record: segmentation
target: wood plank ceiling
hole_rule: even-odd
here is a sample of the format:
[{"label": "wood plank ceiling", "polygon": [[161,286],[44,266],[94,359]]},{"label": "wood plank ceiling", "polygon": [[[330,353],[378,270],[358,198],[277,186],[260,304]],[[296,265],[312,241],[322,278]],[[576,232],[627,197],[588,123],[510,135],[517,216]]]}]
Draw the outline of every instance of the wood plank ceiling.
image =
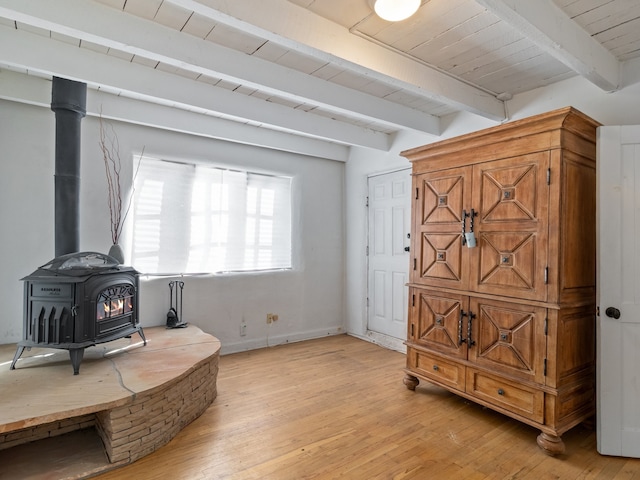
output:
[{"label": "wood plank ceiling", "polygon": [[401,130],[415,130],[438,136],[441,117],[462,110],[497,121],[505,120],[504,102],[511,96],[578,75],[611,92],[639,79],[621,79],[621,66],[640,58],[640,1],[631,0],[424,0],[416,15],[402,22],[390,23],[375,16],[367,0],[55,0],[0,0],[0,67],[43,76],[58,75],[85,81],[94,89],[274,131],[347,146],[354,145],[388,151],[391,136]]}]

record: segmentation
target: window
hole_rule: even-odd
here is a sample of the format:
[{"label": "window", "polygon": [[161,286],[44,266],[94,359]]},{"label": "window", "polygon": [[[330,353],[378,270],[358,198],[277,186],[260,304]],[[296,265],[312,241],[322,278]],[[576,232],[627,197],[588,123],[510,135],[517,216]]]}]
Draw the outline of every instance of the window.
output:
[{"label": "window", "polygon": [[174,162],[143,157],[140,162],[134,188],[132,265],[141,272],[161,274],[249,271],[291,268],[291,178],[287,177],[232,170],[199,164]]}]

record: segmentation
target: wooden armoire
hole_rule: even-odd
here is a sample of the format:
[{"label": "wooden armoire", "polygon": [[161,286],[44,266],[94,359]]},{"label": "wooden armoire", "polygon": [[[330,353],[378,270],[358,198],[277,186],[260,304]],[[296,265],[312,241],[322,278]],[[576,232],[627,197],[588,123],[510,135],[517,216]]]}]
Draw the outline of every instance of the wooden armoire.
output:
[{"label": "wooden armoire", "polygon": [[540,429],[537,444],[552,456],[564,452],[561,434],[595,414],[595,396],[596,134],[597,122],[570,107],[405,151],[401,154],[412,162],[413,186],[407,352],[405,385],[414,391],[422,379]]}]

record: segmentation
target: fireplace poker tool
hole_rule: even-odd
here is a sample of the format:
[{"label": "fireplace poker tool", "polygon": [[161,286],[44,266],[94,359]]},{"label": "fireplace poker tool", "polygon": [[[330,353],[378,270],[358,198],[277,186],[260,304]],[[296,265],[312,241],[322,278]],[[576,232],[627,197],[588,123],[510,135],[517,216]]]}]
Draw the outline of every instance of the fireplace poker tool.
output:
[{"label": "fireplace poker tool", "polygon": [[[170,299],[170,308],[167,314],[167,320],[166,324],[167,328],[183,328],[189,324],[182,320],[183,291],[184,287],[184,281],[169,281]],[[175,288],[175,307],[174,304],[174,286]]]}]

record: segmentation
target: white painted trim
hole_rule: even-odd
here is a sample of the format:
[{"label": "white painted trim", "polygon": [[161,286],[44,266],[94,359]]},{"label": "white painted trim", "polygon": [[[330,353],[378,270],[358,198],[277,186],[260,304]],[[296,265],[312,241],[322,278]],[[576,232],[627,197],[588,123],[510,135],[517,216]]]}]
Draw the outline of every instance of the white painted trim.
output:
[{"label": "white painted trim", "polygon": [[271,336],[258,339],[254,339],[243,342],[223,343],[221,347],[221,355],[225,355],[262,348],[268,348],[289,343],[315,339],[335,335],[345,334],[344,330],[340,327],[309,331],[292,334],[284,334]]},{"label": "white painted trim", "polygon": [[397,351],[406,354],[406,346],[403,340],[376,332],[368,330],[366,335],[366,339],[371,342],[389,349]]},{"label": "white painted trim", "polygon": [[405,170],[410,172],[412,169],[412,167],[402,167],[400,168],[396,168],[382,171],[369,174],[367,176],[368,179],[373,177],[390,174],[405,171]]}]

